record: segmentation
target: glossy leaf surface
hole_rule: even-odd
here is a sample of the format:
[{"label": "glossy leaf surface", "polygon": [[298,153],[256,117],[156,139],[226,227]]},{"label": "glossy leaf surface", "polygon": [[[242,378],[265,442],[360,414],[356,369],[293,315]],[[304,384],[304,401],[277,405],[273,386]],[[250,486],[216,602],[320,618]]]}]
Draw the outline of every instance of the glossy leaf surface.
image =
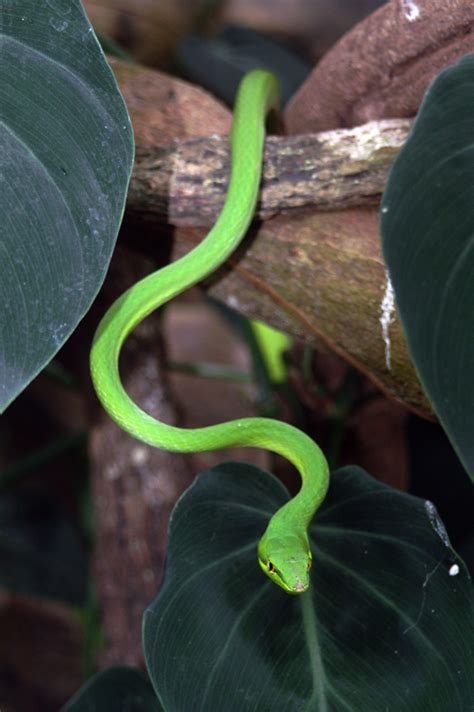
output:
[{"label": "glossy leaf surface", "polygon": [[0,413],[56,353],[88,309],[102,282],[111,256],[122,215],[133,156],[133,142],[128,114],[110,69],[78,0],[6,0],[2,5],[0,15],[0,215]]},{"label": "glossy leaf surface", "polygon": [[409,348],[424,388],[457,453],[470,475],[474,480],[474,288],[473,284],[474,264],[474,55],[469,55],[439,75],[426,94],[410,137],[398,156],[391,171],[382,202],[381,226],[384,254],[395,291],[396,299]]},{"label": "glossy leaf surface", "polygon": [[310,591],[298,597],[290,597],[265,578],[258,565],[256,547],[271,514],[289,498],[286,489],[272,476],[246,464],[228,463],[200,476],[178,502],[171,519],[167,570],[164,585],[144,617],[144,649],[151,676],[166,712],[206,711],[224,709],[228,712],[319,711],[329,712],[381,710],[389,712],[444,712],[448,709],[467,709],[473,700],[474,634],[471,583],[465,565],[455,554],[433,505],[380,484],[358,468],[346,468],[333,475],[329,494],[310,531],[314,558]]}]

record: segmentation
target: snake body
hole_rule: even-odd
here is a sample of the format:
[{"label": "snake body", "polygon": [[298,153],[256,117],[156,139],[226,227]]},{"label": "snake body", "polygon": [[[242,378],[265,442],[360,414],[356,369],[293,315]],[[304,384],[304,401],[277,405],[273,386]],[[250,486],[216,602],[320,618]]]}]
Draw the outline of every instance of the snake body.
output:
[{"label": "snake body", "polygon": [[202,242],[182,258],[140,280],[117,299],[103,317],[95,334],[91,351],[90,364],[93,383],[102,405],[119,426],[136,438],[153,446],[176,452],[199,452],[239,446],[262,447],[286,457],[300,472],[302,483],[299,493],[273,515],[258,545],[258,560],[263,571],[288,593],[300,593],[307,590],[312,559],[307,530],[312,517],[324,498],[328,487],[328,467],[322,452],[309,437],[289,424],[266,418],[246,418],[197,429],[178,428],[158,421],[139,408],[127,394],[121,382],[119,371],[119,358],[122,345],[129,334],[146,316],[181,292],[196,284],[218,268],[236,248],[248,229],[255,210],[260,182],[266,118],[269,111],[277,108],[279,91],[276,78],[265,70],[253,70],[243,78],[237,94],[231,134],[231,173],[225,204],[214,226]]}]

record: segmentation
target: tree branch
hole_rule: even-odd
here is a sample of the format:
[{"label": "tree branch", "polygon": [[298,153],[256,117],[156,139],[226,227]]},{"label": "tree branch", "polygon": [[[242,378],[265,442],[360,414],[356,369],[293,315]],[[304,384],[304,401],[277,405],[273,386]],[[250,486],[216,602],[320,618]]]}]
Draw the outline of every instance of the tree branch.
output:
[{"label": "tree branch", "polygon": [[[406,139],[411,123],[407,119],[373,122],[351,129],[342,129],[311,135],[287,137],[268,137],[266,141],[261,195],[256,218],[264,221],[275,214],[308,208],[328,210],[340,209],[358,205],[374,205],[378,203],[391,163]],[[130,187],[127,206],[129,211],[150,216],[158,221],[178,226],[206,226],[212,224],[222,206],[227,186],[229,167],[229,149],[227,139],[217,136],[175,142],[167,147],[138,145],[136,163]]]}]

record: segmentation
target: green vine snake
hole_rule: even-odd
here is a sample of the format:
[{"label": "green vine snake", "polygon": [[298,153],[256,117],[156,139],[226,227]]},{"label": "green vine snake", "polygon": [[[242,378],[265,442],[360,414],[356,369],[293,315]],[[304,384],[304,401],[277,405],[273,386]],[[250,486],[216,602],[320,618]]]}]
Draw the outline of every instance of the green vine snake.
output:
[{"label": "green vine snake", "polygon": [[329,477],[327,463],[320,449],[307,435],[289,424],[261,417],[241,419],[198,429],[178,428],[158,421],[139,408],[126,393],[119,376],[119,358],[122,345],[129,334],[146,316],[178,294],[205,278],[223,263],[240,243],[250,224],[255,210],[260,182],[266,118],[269,111],[277,109],[279,92],[276,77],[264,70],[253,70],[244,77],[237,94],[230,140],[231,146],[231,174],[225,204],[214,226],[203,241],[185,256],[142,279],[116,300],[100,322],[93,340],[90,363],[93,383],[102,405],[119,426],[136,438],[150,445],[177,452],[199,452],[239,446],[249,446],[265,448],[286,457],[298,470],[302,479],[302,485],[298,493],[272,516],[258,546],[258,560],[263,571],[289,594],[303,593],[308,587],[312,558],[307,530],[313,516],[326,494]]}]

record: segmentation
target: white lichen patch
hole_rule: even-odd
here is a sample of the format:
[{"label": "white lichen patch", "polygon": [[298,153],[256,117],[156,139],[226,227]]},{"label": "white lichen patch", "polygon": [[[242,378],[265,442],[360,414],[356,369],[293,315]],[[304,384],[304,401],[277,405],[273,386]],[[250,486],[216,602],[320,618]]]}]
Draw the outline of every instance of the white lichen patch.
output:
[{"label": "white lichen patch", "polygon": [[404,15],[406,19],[410,22],[416,21],[421,15],[420,8],[414,0],[401,0],[401,8]]},{"label": "white lichen patch", "polygon": [[318,133],[318,141],[322,150],[322,157],[327,157],[330,162],[327,169],[319,168],[316,177],[323,181],[333,177],[333,170],[332,163],[335,150],[341,159],[342,172],[348,175],[354,175],[359,171],[367,170],[368,166],[376,160],[378,164],[384,155],[387,164],[393,159],[404,143],[411,124],[410,120],[394,119],[385,119],[376,121],[370,121],[357,127],[340,129],[334,129]]},{"label": "white lichen patch", "polygon": [[395,299],[394,290],[388,273],[386,270],[386,286],[383,298],[380,307],[381,314],[380,319],[380,323],[382,327],[382,334],[385,345],[385,361],[388,370],[391,370],[391,353],[390,326],[394,318],[395,306]]},{"label": "white lichen patch", "polygon": [[440,538],[446,547],[450,548],[450,543],[448,535],[443,523],[440,518],[433,503],[427,500],[425,502],[425,510],[428,516],[431,525],[433,529]]}]

